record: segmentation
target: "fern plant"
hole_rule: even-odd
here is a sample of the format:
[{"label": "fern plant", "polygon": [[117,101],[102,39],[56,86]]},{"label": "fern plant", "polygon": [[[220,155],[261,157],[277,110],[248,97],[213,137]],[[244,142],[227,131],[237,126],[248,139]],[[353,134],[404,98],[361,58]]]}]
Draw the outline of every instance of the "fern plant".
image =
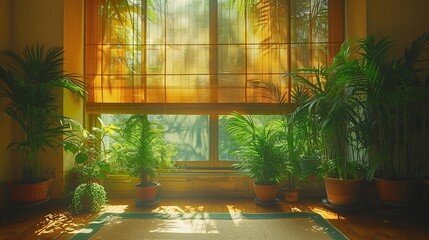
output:
[{"label": "fern plant", "polygon": [[264,125],[260,125],[253,121],[252,116],[244,116],[234,112],[233,115],[227,122],[227,130],[240,147],[232,153],[238,157],[238,162],[233,166],[245,175],[253,179],[256,185],[269,185],[276,184],[283,180],[287,173],[289,168],[286,151],[286,144],[284,144],[284,133],[282,121],[274,121]]},{"label": "fern plant", "polygon": [[116,143],[112,144],[112,159],[117,162],[118,166],[130,174],[131,176],[140,177],[142,186],[148,185],[148,178],[152,178],[157,175],[157,170],[162,169],[171,168],[175,165],[171,159],[175,154],[175,150],[174,146],[166,142],[163,137],[164,127],[162,124],[155,122],[150,122],[147,115],[133,115],[118,124],[119,129],[117,134],[114,138]]}]

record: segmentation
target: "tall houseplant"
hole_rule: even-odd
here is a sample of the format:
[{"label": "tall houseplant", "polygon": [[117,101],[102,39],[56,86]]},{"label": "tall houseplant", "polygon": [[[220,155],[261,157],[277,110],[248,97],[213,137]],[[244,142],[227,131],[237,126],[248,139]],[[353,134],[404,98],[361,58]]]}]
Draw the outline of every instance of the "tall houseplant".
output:
[{"label": "tall houseplant", "polygon": [[132,115],[128,118],[118,124],[119,130],[118,135],[115,137],[116,143],[112,145],[112,152],[113,158],[117,161],[119,166],[133,176],[140,178],[140,183],[136,185],[137,197],[136,204],[148,204],[153,203],[156,199],[158,184],[150,181],[150,178],[156,177],[158,169],[172,168],[174,164],[171,159],[175,153],[174,146],[166,142],[163,137],[164,128],[162,124],[155,122],[150,122],[147,115]]},{"label": "tall houseplant", "polygon": [[[339,52],[334,59],[331,65],[308,69],[298,69],[292,76],[298,84],[302,84],[306,91],[296,110],[296,114],[308,114],[310,119],[320,127],[323,150],[322,155],[322,167],[328,198],[332,205],[343,206],[351,206],[357,203],[362,175],[362,165],[367,164],[366,146],[364,129],[365,119],[363,115],[366,95],[361,89],[350,86],[350,81],[349,77],[358,62],[355,56],[359,48],[357,43],[352,41],[343,43]],[[339,188],[333,188],[334,183]]]},{"label": "tall houseplant", "polygon": [[[0,58],[0,79],[3,84],[0,88],[0,97],[8,98],[9,102],[2,110],[13,119],[21,129],[21,134],[19,139],[10,143],[9,149],[14,148],[19,154],[23,161],[23,173],[21,183],[33,184],[43,181],[41,174],[42,169],[41,160],[41,152],[49,148],[53,148],[61,146],[61,136],[67,128],[67,118],[61,116],[58,108],[57,97],[62,90],[65,89],[80,97],[84,97],[85,94],[82,83],[72,76],[63,72],[63,49],[60,47],[53,47],[47,48],[42,45],[35,46],[27,46],[21,54],[11,51],[2,51]],[[25,193],[21,196],[12,194],[12,201],[40,201],[46,199],[46,195],[37,197],[32,200],[26,199]]]},{"label": "tall houseplant", "polygon": [[[429,152],[429,92],[428,73],[429,67],[423,53],[427,52],[429,48],[429,33],[424,33],[413,42],[410,48],[406,49],[402,58],[387,59],[394,43],[390,39],[384,38],[376,42],[373,36],[361,40],[362,52],[359,66],[362,70],[362,75],[353,79],[352,83],[355,87],[365,89],[368,95],[366,103],[369,128],[371,132],[369,138],[371,145],[371,157],[374,167],[371,176],[375,175],[380,198],[385,201],[400,203],[410,203],[413,199],[416,179],[421,177],[421,172],[427,165],[426,157]],[[389,187],[393,185],[403,186],[404,192],[398,188]],[[387,191],[382,185],[392,189],[392,191]]]},{"label": "tall houseplant", "polygon": [[238,157],[238,162],[233,166],[240,171],[240,172],[254,180],[256,197],[256,201],[267,202],[273,202],[278,194],[278,183],[284,179],[288,171],[289,167],[286,155],[286,147],[284,143],[284,138],[283,125],[281,121],[275,121],[265,125],[261,125],[254,122],[251,116],[244,116],[236,113],[227,121],[227,130],[240,147],[232,153]]}]

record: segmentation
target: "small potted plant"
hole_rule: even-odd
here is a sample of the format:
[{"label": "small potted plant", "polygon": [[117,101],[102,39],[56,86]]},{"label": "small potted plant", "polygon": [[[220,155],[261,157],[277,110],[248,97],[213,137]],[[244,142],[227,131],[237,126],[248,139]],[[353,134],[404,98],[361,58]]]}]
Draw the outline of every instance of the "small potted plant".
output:
[{"label": "small potted plant", "polygon": [[286,170],[287,172],[287,185],[282,188],[283,195],[286,202],[297,202],[299,198],[299,193],[301,189],[300,187],[296,185],[296,182],[301,179],[302,173],[300,157],[302,151],[303,152],[302,146],[297,144],[298,143],[297,139],[298,135],[296,133],[294,126],[289,123],[291,123],[289,118],[284,118],[286,128],[285,131],[286,143],[287,149],[286,154],[289,166]]},{"label": "small potted plant", "polygon": [[72,75],[63,73],[63,50],[60,46],[47,48],[42,45],[26,47],[22,53],[17,53],[13,51],[2,51],[0,55],[0,81],[4,84],[0,85],[0,96],[9,100],[2,110],[15,121],[21,130],[20,134],[16,135],[21,137],[10,143],[8,148],[16,150],[18,154],[15,158],[22,158],[23,164],[23,170],[22,181],[11,183],[8,188],[11,202],[30,203],[43,201],[47,199],[48,188],[51,180],[42,177],[42,161],[41,152],[49,148],[61,147],[61,137],[68,129],[68,119],[60,114],[57,98],[60,92],[65,89],[78,96],[83,98],[85,94],[82,83]]},{"label": "small potted plant", "polygon": [[165,141],[163,137],[164,127],[161,123],[149,120],[147,115],[132,115],[118,124],[119,128],[117,134],[114,138],[116,143],[112,144],[112,158],[116,161],[118,166],[127,172],[132,176],[139,177],[140,183],[136,184],[136,205],[141,206],[149,206],[154,205],[159,201],[157,195],[159,184],[149,180],[157,175],[159,169],[168,169],[174,166],[172,158],[175,154],[175,147]]},{"label": "small potted plant", "polygon": [[71,208],[75,213],[99,211],[106,202],[106,194],[104,188],[100,185],[109,172],[110,167],[107,161],[108,153],[104,141],[105,137],[114,133],[116,128],[113,124],[106,125],[99,119],[101,126],[100,128],[94,127],[92,133],[83,128],[80,124],[75,123],[73,127],[73,131],[68,134],[64,140],[64,149],[69,152],[73,153],[75,157],[75,165],[66,176],[68,177],[67,182],[69,185],[66,193],[66,197],[70,197],[71,203]]},{"label": "small potted plant", "polygon": [[105,190],[101,184],[95,183],[82,183],[74,190],[72,198],[70,207],[74,213],[91,213],[99,211],[106,205],[107,199]]},{"label": "small potted plant", "polygon": [[310,96],[307,89],[300,85],[295,85],[291,94],[292,102],[297,104],[297,109],[286,116],[288,126],[294,130],[294,144],[297,148],[302,174],[306,176],[309,180],[315,181],[317,176],[319,175],[319,167],[321,164],[321,152],[322,146],[321,132],[322,126],[317,116],[310,114],[306,111],[301,111],[300,109]]},{"label": "small potted plant", "polygon": [[255,202],[262,205],[275,203],[278,192],[278,185],[285,177],[289,167],[285,151],[283,125],[282,121],[274,121],[265,125],[261,125],[254,122],[251,116],[244,116],[234,112],[233,115],[227,122],[227,129],[239,147],[232,153],[238,157],[238,162],[233,166],[245,175],[253,179],[256,196]]}]

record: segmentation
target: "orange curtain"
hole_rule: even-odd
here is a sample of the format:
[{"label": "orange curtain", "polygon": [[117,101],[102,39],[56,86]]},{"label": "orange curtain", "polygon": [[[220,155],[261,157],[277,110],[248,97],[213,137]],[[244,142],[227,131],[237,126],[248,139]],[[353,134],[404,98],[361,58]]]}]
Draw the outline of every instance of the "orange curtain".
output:
[{"label": "orange curtain", "polygon": [[194,108],[196,112],[209,108],[213,111],[223,112],[246,105],[267,103],[254,86],[252,81],[265,80],[272,81],[281,87],[283,93],[289,93],[291,86],[290,79],[284,78],[284,74],[297,68],[314,66],[319,63],[327,65],[343,40],[342,7],[342,0],[270,0],[254,1],[238,0],[234,1],[228,0],[175,1],[157,0],[93,0],[86,2],[85,65],[85,77],[90,95],[87,102],[89,112],[118,112],[119,108],[152,109],[163,107],[167,109]]}]

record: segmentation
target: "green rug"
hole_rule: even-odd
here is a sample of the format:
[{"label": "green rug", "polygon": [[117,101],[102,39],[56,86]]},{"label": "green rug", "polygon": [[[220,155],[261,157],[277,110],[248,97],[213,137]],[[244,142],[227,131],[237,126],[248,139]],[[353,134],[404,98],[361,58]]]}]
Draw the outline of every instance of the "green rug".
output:
[{"label": "green rug", "polygon": [[319,214],[298,212],[288,213],[239,213],[235,214],[219,213],[199,213],[179,214],[157,213],[104,213],[73,236],[72,240],[95,239],[153,239],[157,240],[174,239],[184,239],[188,240],[201,239],[207,240],[216,239],[253,239],[257,240],[266,239],[272,240],[281,239],[309,239],[313,240],[324,239],[344,240],[342,239],[349,239]]}]

